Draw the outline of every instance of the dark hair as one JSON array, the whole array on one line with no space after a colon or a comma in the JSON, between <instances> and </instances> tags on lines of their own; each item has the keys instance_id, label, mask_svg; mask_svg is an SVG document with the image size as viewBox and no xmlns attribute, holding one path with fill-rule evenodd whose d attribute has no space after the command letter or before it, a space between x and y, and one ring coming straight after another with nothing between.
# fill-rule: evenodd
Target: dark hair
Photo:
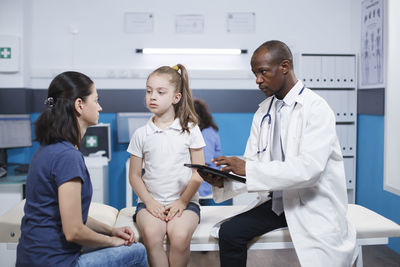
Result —
<instances>
[{"instance_id":1,"label":"dark hair","mask_svg":"<svg viewBox=\"0 0 400 267\"><path fill-rule=\"evenodd\" d=\"M266 50L271 54L274 59L275 64L279 64L284 60L288 60L290 64L290 66L293 70L293 57L291 51L288 46L284 43L280 41L276 40L272 40L264 43L257 48L254 52L254 54L262 49Z\"/></svg>"},{"instance_id":2,"label":"dark hair","mask_svg":"<svg viewBox=\"0 0 400 267\"><path fill-rule=\"evenodd\" d=\"M196 113L194 109L193 100L190 88L189 87L189 79L187 71L185 67L180 64L175 65L177 66L171 67L167 66L163 66L153 71L148 77L148 79L155 74L165 74L169 75L170 79L170 83L175 86L175 92L178 92L182 95L180 100L178 103L174 104L175 116L179 118L183 133L185 131L190 132L188 124L190 122L197 124L198 122Z\"/></svg>"},{"instance_id":3,"label":"dark hair","mask_svg":"<svg viewBox=\"0 0 400 267\"><path fill-rule=\"evenodd\" d=\"M52 144L61 141L68 141L74 145L78 146L82 137L76 115L74 104L76 99L81 98L84 102L86 97L92 93L93 81L87 76L81 73L69 71L70 72L64 72L56 76L52 81L48 89L48 96L45 102L47 106L45 110L41 114L35 123L35 127L36 141L43 145Z\"/></svg>"},{"instance_id":4,"label":"dark hair","mask_svg":"<svg viewBox=\"0 0 400 267\"><path fill-rule=\"evenodd\" d=\"M199 119L199 127L202 131L205 128L211 127L218 131L219 129L215 122L214 121L212 116L208 109L207 105L206 104L203 100L199 99L195 99L194 102L194 107Z\"/></svg>"}]
</instances>

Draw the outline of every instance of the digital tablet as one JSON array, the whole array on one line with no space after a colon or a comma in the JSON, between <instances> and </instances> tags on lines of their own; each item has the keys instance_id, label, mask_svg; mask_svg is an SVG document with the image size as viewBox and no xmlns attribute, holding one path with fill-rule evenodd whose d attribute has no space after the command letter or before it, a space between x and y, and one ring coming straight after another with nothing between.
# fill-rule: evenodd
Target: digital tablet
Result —
<instances>
[{"instance_id":1,"label":"digital tablet","mask_svg":"<svg viewBox=\"0 0 400 267\"><path fill-rule=\"evenodd\" d=\"M221 171L217 169L215 169L205 165L195 164L184 164L186 167L199 169L207 173L208 173L221 177L235 180L236 181L243 183L246 183L246 178L233 174Z\"/></svg>"}]
</instances>

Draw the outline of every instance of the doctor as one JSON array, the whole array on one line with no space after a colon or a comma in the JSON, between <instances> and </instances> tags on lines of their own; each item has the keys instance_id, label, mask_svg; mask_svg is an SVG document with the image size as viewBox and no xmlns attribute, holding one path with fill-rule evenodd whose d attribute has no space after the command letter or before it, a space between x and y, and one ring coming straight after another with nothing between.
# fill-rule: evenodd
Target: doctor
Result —
<instances>
[{"instance_id":1,"label":"doctor","mask_svg":"<svg viewBox=\"0 0 400 267\"><path fill-rule=\"evenodd\" d=\"M288 227L301 266L321 266L328 267L351 266L356 257L356 234L355 229L346 218L347 206L347 195L343 160L339 143L336 134L334 113L325 100L303 85L301 81L297 80L294 73L291 50L281 41L267 41L254 51L251 61L251 68L256 77L256 83L267 98L261 103L253 119L251 130L243 160L236 157L219 157L214 159L215 166L225 165L222 170L246 176L248 183L242 184L205 174L200 172L201 176L213 186L213 195L217 203L244 192L259 192L259 198L243 212L222 223L215 234L219 239L221 266L246 266L248 243L255 237L278 228ZM281 108L275 104L282 101Z\"/></svg>"}]
</instances>

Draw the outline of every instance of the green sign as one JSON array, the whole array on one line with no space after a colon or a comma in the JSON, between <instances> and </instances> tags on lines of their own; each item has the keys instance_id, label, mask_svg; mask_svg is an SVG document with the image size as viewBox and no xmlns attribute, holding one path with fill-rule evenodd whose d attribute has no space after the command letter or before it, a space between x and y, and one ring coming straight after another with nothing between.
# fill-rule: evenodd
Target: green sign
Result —
<instances>
[{"instance_id":1,"label":"green sign","mask_svg":"<svg viewBox=\"0 0 400 267\"><path fill-rule=\"evenodd\" d=\"M98 147L98 140L97 136L86 136L85 140L86 146L87 148L91 148Z\"/></svg>"},{"instance_id":2,"label":"green sign","mask_svg":"<svg viewBox=\"0 0 400 267\"><path fill-rule=\"evenodd\" d=\"M0 59L11 59L11 48L9 47L0 47Z\"/></svg>"}]
</instances>

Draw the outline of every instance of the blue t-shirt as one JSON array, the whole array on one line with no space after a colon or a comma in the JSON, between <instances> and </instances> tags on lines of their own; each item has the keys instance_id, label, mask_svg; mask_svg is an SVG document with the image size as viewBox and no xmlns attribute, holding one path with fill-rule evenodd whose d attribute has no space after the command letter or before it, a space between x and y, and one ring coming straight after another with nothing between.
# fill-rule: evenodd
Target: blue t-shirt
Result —
<instances>
[{"instance_id":1,"label":"blue t-shirt","mask_svg":"<svg viewBox=\"0 0 400 267\"><path fill-rule=\"evenodd\" d=\"M216 168L216 167L211 161L213 158L221 156L221 149L220 138L217 131L213 128L211 127L207 127L209 128L205 128L201 131L206 145L204 148L204 156L206 165L210 166L211 167ZM212 194L212 190L211 185L204 181L203 182L199 189L199 195L202 196L208 196Z\"/></svg>"},{"instance_id":2,"label":"blue t-shirt","mask_svg":"<svg viewBox=\"0 0 400 267\"><path fill-rule=\"evenodd\" d=\"M74 266L76 261L80 254L81 246L75 243L67 242L63 232L59 208L58 195L58 187L64 183L74 178L79 177L82 181L82 189L81 193L82 205L82 214L83 222L86 223L92 195L92 187L88 171L85 164L82 154L70 143L65 141L54 144L39 147L35 153L31 161L26 186L26 203L24 209L24 216L21 223L21 235L17 249L17 262L16 266L27 266L31 267L36 266Z\"/></svg>"}]
</instances>

